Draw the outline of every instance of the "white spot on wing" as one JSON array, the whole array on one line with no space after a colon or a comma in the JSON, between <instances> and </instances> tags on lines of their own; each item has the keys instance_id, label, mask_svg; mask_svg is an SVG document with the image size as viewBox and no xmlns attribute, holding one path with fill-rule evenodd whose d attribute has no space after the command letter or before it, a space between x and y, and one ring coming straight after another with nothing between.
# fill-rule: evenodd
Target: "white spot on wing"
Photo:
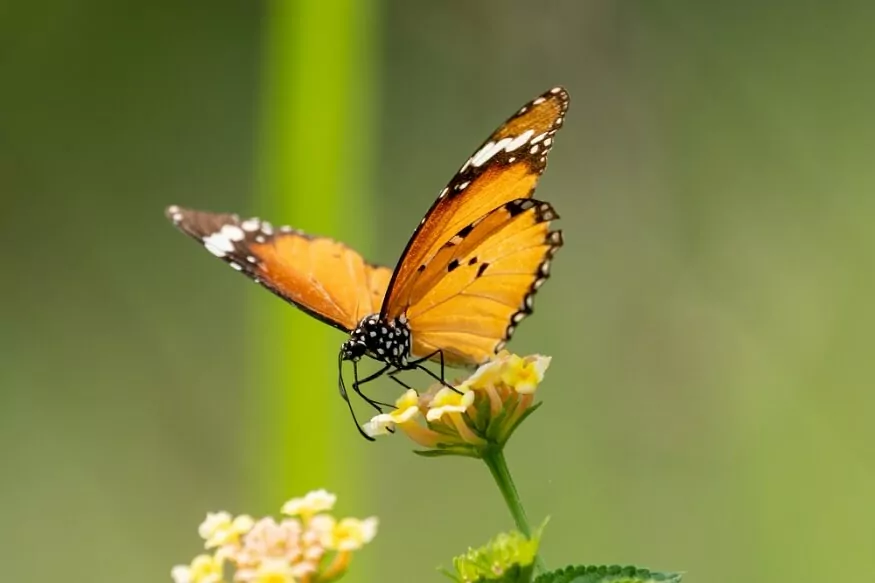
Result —
<instances>
[{"instance_id":1,"label":"white spot on wing","mask_svg":"<svg viewBox=\"0 0 875 583\"><path fill-rule=\"evenodd\" d=\"M479 166L493 156L494 154L493 150L495 146L495 142L489 141L470 159L470 164L474 166Z\"/></svg>"},{"instance_id":2,"label":"white spot on wing","mask_svg":"<svg viewBox=\"0 0 875 583\"><path fill-rule=\"evenodd\" d=\"M222 250L205 241L204 244L205 248L211 253L220 258L226 255L225 251Z\"/></svg>"},{"instance_id":3,"label":"white spot on wing","mask_svg":"<svg viewBox=\"0 0 875 583\"><path fill-rule=\"evenodd\" d=\"M534 133L534 131L530 129L521 134L510 142L509 142L505 148L506 152L510 152L527 143Z\"/></svg>"},{"instance_id":4,"label":"white spot on wing","mask_svg":"<svg viewBox=\"0 0 875 583\"><path fill-rule=\"evenodd\" d=\"M508 137L502 139L497 142L487 142L463 167L462 172L470 165L476 167L480 167L496 155L502 151L511 152L527 144L534 134L534 130L529 129L514 138ZM537 153L537 146L532 149L532 153Z\"/></svg>"},{"instance_id":5,"label":"white spot on wing","mask_svg":"<svg viewBox=\"0 0 875 583\"><path fill-rule=\"evenodd\" d=\"M245 234L243 230L239 227L235 225L224 225L220 231L225 237L231 241L241 241L245 238Z\"/></svg>"},{"instance_id":6,"label":"white spot on wing","mask_svg":"<svg viewBox=\"0 0 875 583\"><path fill-rule=\"evenodd\" d=\"M221 231L202 238L202 240L204 245L210 252L219 257L222 257L234 251L234 246L231 240Z\"/></svg>"}]
</instances>

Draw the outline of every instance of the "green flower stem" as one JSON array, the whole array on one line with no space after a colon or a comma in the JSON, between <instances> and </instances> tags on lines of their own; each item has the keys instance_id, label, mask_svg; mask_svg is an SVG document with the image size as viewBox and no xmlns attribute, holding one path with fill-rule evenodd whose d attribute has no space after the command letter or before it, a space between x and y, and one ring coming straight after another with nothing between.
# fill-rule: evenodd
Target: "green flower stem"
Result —
<instances>
[{"instance_id":1,"label":"green flower stem","mask_svg":"<svg viewBox=\"0 0 875 583\"><path fill-rule=\"evenodd\" d=\"M482 457L490 471L514 519L518 530L528 538L533 535L527 517L505 459L502 448L498 447L485 452ZM535 558L536 571L543 573L546 569L539 553Z\"/></svg>"}]
</instances>

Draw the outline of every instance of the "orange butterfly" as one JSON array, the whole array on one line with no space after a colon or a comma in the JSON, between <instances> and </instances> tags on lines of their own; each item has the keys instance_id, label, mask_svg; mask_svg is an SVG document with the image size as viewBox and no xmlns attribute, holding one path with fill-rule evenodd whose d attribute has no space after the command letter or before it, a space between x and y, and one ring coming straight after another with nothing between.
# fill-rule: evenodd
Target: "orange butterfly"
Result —
<instances>
[{"instance_id":1,"label":"orange butterfly","mask_svg":"<svg viewBox=\"0 0 875 583\"><path fill-rule=\"evenodd\" d=\"M550 231L549 222L558 217L549 204L532 198L538 180L544 169L556 132L561 128L570 101L567 92L558 86L530 102L502 125L472 155L442 191L412 235L394 270L366 262L357 252L332 239L312 236L286 226L277 228L255 217L241 221L237 215L202 212L170 206L165 213L179 229L201 242L212 253L301 310L350 334L339 350L339 368L346 359L353 362L355 378L352 389L378 410L381 404L360 393L360 386L389 371L391 378L399 371L419 368L438 378L421 364L428 360L440 360L442 381L444 364L467 366L482 364L503 348L521 320L532 311L533 296L548 277L551 258L562 242L561 231ZM357 364L364 354L385 364L377 373L359 380ZM339 389L352 410L340 370Z\"/></svg>"}]
</instances>

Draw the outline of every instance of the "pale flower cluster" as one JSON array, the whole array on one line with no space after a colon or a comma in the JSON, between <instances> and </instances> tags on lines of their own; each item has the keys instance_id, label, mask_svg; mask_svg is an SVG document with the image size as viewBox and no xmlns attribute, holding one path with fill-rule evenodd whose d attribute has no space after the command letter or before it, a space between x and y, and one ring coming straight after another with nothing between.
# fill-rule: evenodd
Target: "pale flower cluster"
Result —
<instances>
[{"instance_id":1,"label":"pale flower cluster","mask_svg":"<svg viewBox=\"0 0 875 583\"><path fill-rule=\"evenodd\" d=\"M481 366L467 379L451 387L438 383L421 395L411 388L396 401L394 411L375 416L363 427L370 436L384 435L398 428L419 445L435 453L466 455L478 457L490 446L504 444L518 425L533 409L534 394L550 363L550 357L538 355L522 357L503 351L493 360Z\"/></svg>"},{"instance_id":2,"label":"pale flower cluster","mask_svg":"<svg viewBox=\"0 0 875 583\"><path fill-rule=\"evenodd\" d=\"M285 517L277 521L272 516L256 520L246 515L233 517L227 512L209 513L198 529L208 553L199 555L188 565L180 565L173 568L171 574L175 583L223 583L229 580L244 583L324 583L335 580L347 570L353 552L372 540L376 534L378 520L374 517L363 520L352 518L337 519L328 513L335 504L336 496L323 490L315 490L303 497L290 500L283 505L282 512Z\"/></svg>"}]
</instances>

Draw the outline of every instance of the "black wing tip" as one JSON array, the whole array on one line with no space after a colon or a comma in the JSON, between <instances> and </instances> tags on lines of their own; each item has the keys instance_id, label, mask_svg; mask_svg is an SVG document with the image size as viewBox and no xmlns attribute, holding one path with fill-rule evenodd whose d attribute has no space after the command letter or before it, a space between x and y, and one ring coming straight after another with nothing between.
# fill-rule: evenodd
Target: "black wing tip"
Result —
<instances>
[{"instance_id":1,"label":"black wing tip","mask_svg":"<svg viewBox=\"0 0 875 583\"><path fill-rule=\"evenodd\" d=\"M570 94L564 86L558 85L543 93L543 97L555 96L557 98L561 101L566 102L570 101Z\"/></svg>"},{"instance_id":2,"label":"black wing tip","mask_svg":"<svg viewBox=\"0 0 875 583\"><path fill-rule=\"evenodd\" d=\"M534 199L530 199L535 203L538 222L550 222L561 218L550 203Z\"/></svg>"},{"instance_id":3,"label":"black wing tip","mask_svg":"<svg viewBox=\"0 0 875 583\"><path fill-rule=\"evenodd\" d=\"M564 117L567 112L570 101L570 95L566 89L562 86L556 86L544 92L537 97L533 99L519 110L517 115L521 115L534 108L546 102L559 102L560 115Z\"/></svg>"}]
</instances>

